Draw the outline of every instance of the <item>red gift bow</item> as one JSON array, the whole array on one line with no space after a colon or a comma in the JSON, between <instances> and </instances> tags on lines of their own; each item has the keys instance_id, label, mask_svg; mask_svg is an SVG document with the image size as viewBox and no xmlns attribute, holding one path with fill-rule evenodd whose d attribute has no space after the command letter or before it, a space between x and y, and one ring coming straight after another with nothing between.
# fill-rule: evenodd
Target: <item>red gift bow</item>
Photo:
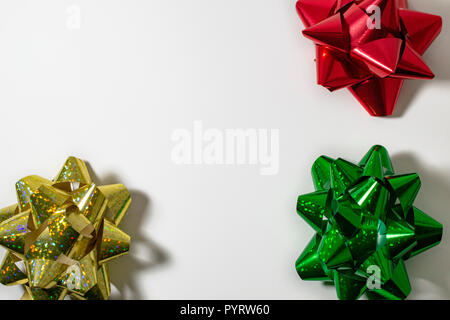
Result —
<instances>
[{"instance_id":1,"label":"red gift bow","mask_svg":"<svg viewBox=\"0 0 450 320\"><path fill-rule=\"evenodd\" d=\"M404 79L431 79L435 76L421 57L442 30L442 17L410 10L408 9L407 0L299 0L296 5L298 13L306 28L302 34L316 43L317 82L331 91L347 87L369 113L373 116L384 116L391 115L396 104ZM381 13L378 26L376 19L377 7Z\"/></svg>"}]
</instances>

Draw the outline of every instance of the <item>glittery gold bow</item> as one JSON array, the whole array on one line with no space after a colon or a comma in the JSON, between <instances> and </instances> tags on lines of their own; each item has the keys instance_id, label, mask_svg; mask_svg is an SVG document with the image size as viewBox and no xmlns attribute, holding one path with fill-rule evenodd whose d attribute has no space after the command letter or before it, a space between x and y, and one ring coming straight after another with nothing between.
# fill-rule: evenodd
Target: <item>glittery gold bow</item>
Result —
<instances>
[{"instance_id":1,"label":"glittery gold bow","mask_svg":"<svg viewBox=\"0 0 450 320\"><path fill-rule=\"evenodd\" d=\"M130 236L120 230L118 226L130 206L131 198L126 188L120 184L98 186L92 182L84 162L74 157L69 157L55 179L51 181L35 175L25 177L16 183L18 203L0 210L0 245L8 249L0 268L0 282L5 285L24 284L25 292L22 299L49 300L63 299L67 296L78 299L108 299L111 291L106 262L123 255L129 251ZM21 261L24 266L19 268Z\"/></svg>"}]
</instances>

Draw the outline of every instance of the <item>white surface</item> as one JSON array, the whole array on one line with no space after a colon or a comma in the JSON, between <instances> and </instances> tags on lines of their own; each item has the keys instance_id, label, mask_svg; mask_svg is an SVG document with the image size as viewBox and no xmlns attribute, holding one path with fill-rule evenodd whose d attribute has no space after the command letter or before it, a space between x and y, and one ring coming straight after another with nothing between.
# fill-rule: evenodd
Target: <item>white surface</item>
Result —
<instances>
[{"instance_id":1,"label":"white surface","mask_svg":"<svg viewBox=\"0 0 450 320\"><path fill-rule=\"evenodd\" d=\"M70 0L10 1L0 0L0 151L0 205L5 206L15 202L14 183L24 175L35 174L50 178L54 176L67 156L74 155L89 161L101 183L122 182L133 192L134 204L122 227L134 237L131 254L111 264L113 281L123 298L158 299L335 299L334 289L315 282L302 282L295 273L294 262L314 232L295 212L296 195L313 191L310 168L315 158L322 154L358 161L372 144L382 144L389 148L397 173L418 172L424 185L415 204L445 225L442 245L406 262L414 291L409 298L450 298L450 250L446 227L450 225L450 125L450 63L450 36L447 24L450 19L450 4L446 0L410 1L411 8L443 15L444 31L424 57L438 77L432 81L408 81L403 88L395 117L372 119L346 90L331 94L315 84L314 47L300 33L302 26L294 8L295 0L190 0ZM261 176L255 166L176 166L171 160L171 134L178 128L191 128L194 120L201 120L205 126L213 128L274 128L280 130L280 168L278 176ZM81 10L81 24L78 30L65 26L73 4ZM13 287L0 287L0 298L19 298L21 289Z\"/></svg>"}]
</instances>

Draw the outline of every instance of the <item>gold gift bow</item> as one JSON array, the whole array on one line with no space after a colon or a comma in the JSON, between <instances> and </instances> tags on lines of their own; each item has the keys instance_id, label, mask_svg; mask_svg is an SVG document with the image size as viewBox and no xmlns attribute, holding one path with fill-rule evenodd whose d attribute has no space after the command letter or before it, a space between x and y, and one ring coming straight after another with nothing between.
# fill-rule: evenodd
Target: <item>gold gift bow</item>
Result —
<instances>
[{"instance_id":1,"label":"gold gift bow","mask_svg":"<svg viewBox=\"0 0 450 320\"><path fill-rule=\"evenodd\" d=\"M131 203L131 197L127 189L120 184L97 186L92 182L84 162L74 157L69 157L55 179L51 181L34 175L23 178L16 183L18 203L0 210L0 245L8 250L0 267L0 283L7 285L23 284L26 289L22 299L63 299L68 294L75 299L107 299L110 294L110 286L106 262L126 254L129 250L130 236L118 228ZM24 272L15 264L22 260L26 266Z\"/></svg>"}]
</instances>

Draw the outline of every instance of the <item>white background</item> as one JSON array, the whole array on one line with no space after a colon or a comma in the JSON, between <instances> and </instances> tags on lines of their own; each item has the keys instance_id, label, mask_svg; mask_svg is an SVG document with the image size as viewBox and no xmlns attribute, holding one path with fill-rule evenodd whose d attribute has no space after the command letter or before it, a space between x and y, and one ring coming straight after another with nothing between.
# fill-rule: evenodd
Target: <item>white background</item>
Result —
<instances>
[{"instance_id":1,"label":"white background","mask_svg":"<svg viewBox=\"0 0 450 320\"><path fill-rule=\"evenodd\" d=\"M450 36L447 24L450 19L450 5L447 0L410 1L411 8L443 15L443 32L424 57L438 77L432 81L407 81L401 94L395 115L388 118L371 118L346 90L332 93L315 84L314 45L300 35L302 25L296 13L294 0L39 0L0 0L0 205L5 206L15 202L14 182L31 173L52 179L68 155L74 155L88 161L100 183L124 183L135 198L122 228L133 236L131 254L111 264L113 284L117 287L114 298L166 299L335 299L335 290L318 282L304 282L296 275L294 263L314 232L295 212L296 196L313 190L310 168L315 158L324 154L357 162L373 144L384 144L390 151L397 173L419 172L423 184L416 205L444 224L444 237L441 245L408 261L407 266L413 288L412 299L450 298L450 249L447 231L450 224L450 90ZM261 176L256 166L177 166L171 160L171 134L178 128L192 129L193 120L200 120L208 128L260 128L280 130L280 168L278 176ZM80 29L67 28L70 8L73 4L81 10ZM20 287L0 287L0 297L15 299L21 296Z\"/></svg>"}]
</instances>

